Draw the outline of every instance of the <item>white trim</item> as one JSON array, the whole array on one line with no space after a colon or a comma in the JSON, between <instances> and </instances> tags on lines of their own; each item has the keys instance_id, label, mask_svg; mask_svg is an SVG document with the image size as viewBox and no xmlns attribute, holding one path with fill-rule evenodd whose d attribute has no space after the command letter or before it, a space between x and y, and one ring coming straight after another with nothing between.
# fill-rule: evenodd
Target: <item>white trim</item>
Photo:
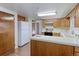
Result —
<instances>
[{"instance_id":1,"label":"white trim","mask_svg":"<svg viewBox=\"0 0 79 59\"><path fill-rule=\"evenodd\" d=\"M1 11L12 14L13 15L17 14L15 13L17 12L14 12L6 8L0 6L0 11Z\"/></svg>"},{"instance_id":2,"label":"white trim","mask_svg":"<svg viewBox=\"0 0 79 59\"><path fill-rule=\"evenodd\" d=\"M72 10L77 4L76 3L74 4L70 7L65 10L64 12L65 13L60 16L64 17L67 16L69 12L70 13Z\"/></svg>"},{"instance_id":3,"label":"white trim","mask_svg":"<svg viewBox=\"0 0 79 59\"><path fill-rule=\"evenodd\" d=\"M2 7L0 7L0 11L8 13L14 15L15 21L14 19L15 25L15 48L18 48L18 29L17 25L18 27L17 17L17 13L6 8Z\"/></svg>"}]
</instances>

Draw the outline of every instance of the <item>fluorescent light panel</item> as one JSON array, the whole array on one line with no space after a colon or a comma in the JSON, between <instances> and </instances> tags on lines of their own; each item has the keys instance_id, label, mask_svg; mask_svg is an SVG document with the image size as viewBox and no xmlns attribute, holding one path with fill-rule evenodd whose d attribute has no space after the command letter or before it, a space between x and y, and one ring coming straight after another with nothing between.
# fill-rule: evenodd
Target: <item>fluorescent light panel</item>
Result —
<instances>
[{"instance_id":1,"label":"fluorescent light panel","mask_svg":"<svg viewBox=\"0 0 79 59\"><path fill-rule=\"evenodd\" d=\"M52 11L40 12L39 11L38 16L47 16L56 15L56 11L54 11L56 10Z\"/></svg>"}]
</instances>

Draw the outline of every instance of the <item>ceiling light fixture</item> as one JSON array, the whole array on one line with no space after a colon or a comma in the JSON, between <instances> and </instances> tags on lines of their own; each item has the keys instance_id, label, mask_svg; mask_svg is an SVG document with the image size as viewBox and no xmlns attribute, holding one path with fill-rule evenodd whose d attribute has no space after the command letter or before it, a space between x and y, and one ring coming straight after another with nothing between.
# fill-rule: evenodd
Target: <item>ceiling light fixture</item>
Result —
<instances>
[{"instance_id":1,"label":"ceiling light fixture","mask_svg":"<svg viewBox=\"0 0 79 59\"><path fill-rule=\"evenodd\" d=\"M3 17L0 19L7 20L14 20L14 17L10 16L12 17Z\"/></svg>"},{"instance_id":2,"label":"ceiling light fixture","mask_svg":"<svg viewBox=\"0 0 79 59\"><path fill-rule=\"evenodd\" d=\"M56 15L56 10L52 11L50 11L40 12L36 15L40 16L49 16Z\"/></svg>"}]
</instances>

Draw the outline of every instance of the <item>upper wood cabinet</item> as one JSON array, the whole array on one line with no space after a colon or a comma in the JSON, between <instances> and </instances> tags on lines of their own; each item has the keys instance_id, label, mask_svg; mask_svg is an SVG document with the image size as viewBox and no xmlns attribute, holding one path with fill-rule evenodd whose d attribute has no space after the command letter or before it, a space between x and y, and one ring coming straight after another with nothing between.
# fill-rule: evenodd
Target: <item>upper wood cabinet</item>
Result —
<instances>
[{"instance_id":1,"label":"upper wood cabinet","mask_svg":"<svg viewBox=\"0 0 79 59\"><path fill-rule=\"evenodd\" d=\"M70 22L69 18L63 18L61 19L60 19L54 22L53 25L55 28L69 28L70 26Z\"/></svg>"},{"instance_id":2,"label":"upper wood cabinet","mask_svg":"<svg viewBox=\"0 0 79 59\"><path fill-rule=\"evenodd\" d=\"M56 28L69 28L70 26L70 20L68 16L67 18L63 18L55 20L52 20L51 22L53 27ZM46 25L46 21L44 20L43 19L42 24L42 25L44 29Z\"/></svg>"},{"instance_id":3,"label":"upper wood cabinet","mask_svg":"<svg viewBox=\"0 0 79 59\"><path fill-rule=\"evenodd\" d=\"M76 16L76 8L72 9L71 11L66 17Z\"/></svg>"},{"instance_id":4,"label":"upper wood cabinet","mask_svg":"<svg viewBox=\"0 0 79 59\"><path fill-rule=\"evenodd\" d=\"M75 27L79 27L79 5L78 3L75 7L67 16L68 17L74 16L74 21L75 25L74 23Z\"/></svg>"},{"instance_id":5,"label":"upper wood cabinet","mask_svg":"<svg viewBox=\"0 0 79 59\"><path fill-rule=\"evenodd\" d=\"M79 3L76 7L76 12L75 23L75 27L79 27Z\"/></svg>"},{"instance_id":6,"label":"upper wood cabinet","mask_svg":"<svg viewBox=\"0 0 79 59\"><path fill-rule=\"evenodd\" d=\"M27 18L27 17L22 16L18 15L18 21L28 21Z\"/></svg>"},{"instance_id":7,"label":"upper wood cabinet","mask_svg":"<svg viewBox=\"0 0 79 59\"><path fill-rule=\"evenodd\" d=\"M65 18L63 23L62 21L63 24L64 22L64 27L69 28L70 26L70 18Z\"/></svg>"},{"instance_id":8,"label":"upper wood cabinet","mask_svg":"<svg viewBox=\"0 0 79 59\"><path fill-rule=\"evenodd\" d=\"M61 27L61 20L57 20L53 22L53 25L56 29L57 28Z\"/></svg>"}]
</instances>

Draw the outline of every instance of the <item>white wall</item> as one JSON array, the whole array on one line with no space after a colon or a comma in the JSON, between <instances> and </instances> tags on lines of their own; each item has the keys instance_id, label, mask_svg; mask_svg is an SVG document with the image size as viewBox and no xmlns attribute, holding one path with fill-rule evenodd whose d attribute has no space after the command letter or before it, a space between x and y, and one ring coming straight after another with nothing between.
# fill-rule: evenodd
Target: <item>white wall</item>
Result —
<instances>
[{"instance_id":1,"label":"white wall","mask_svg":"<svg viewBox=\"0 0 79 59\"><path fill-rule=\"evenodd\" d=\"M28 17L29 26L28 30L29 32L28 36L29 34L28 39L30 40L32 36L32 18Z\"/></svg>"},{"instance_id":2,"label":"white wall","mask_svg":"<svg viewBox=\"0 0 79 59\"><path fill-rule=\"evenodd\" d=\"M70 33L74 33L74 16L71 16L70 19Z\"/></svg>"},{"instance_id":3,"label":"white wall","mask_svg":"<svg viewBox=\"0 0 79 59\"><path fill-rule=\"evenodd\" d=\"M42 24L41 20L37 20L35 23L35 30L37 34L37 23L39 23L39 34L41 34L42 30Z\"/></svg>"}]
</instances>

